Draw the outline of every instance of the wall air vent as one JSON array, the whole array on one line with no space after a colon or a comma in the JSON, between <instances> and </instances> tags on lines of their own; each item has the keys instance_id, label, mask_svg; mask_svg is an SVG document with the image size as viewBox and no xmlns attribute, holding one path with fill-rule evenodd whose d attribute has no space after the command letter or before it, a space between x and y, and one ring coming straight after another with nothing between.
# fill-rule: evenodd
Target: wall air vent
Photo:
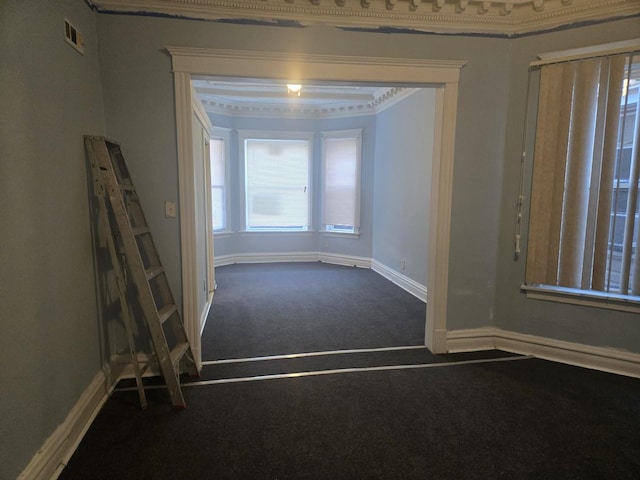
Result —
<instances>
[{"instance_id":1,"label":"wall air vent","mask_svg":"<svg viewBox=\"0 0 640 480\"><path fill-rule=\"evenodd\" d=\"M65 38L66 42L70 45L77 51L82 54L84 54L84 46L83 35L66 19L64 19L64 28Z\"/></svg>"}]
</instances>

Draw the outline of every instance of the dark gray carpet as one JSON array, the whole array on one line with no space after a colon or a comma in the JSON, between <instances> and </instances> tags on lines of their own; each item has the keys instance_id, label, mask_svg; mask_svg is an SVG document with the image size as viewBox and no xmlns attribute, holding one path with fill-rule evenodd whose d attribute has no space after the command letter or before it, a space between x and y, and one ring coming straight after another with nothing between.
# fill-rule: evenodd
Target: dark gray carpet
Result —
<instances>
[{"instance_id":1,"label":"dark gray carpet","mask_svg":"<svg viewBox=\"0 0 640 480\"><path fill-rule=\"evenodd\" d=\"M216 268L217 289L214 298L214 303L202 337L203 360L259 356L314 351L424 344L426 307L424 303L371 270L315 262L311 263L251 264L236 264Z\"/></svg>"},{"instance_id":2,"label":"dark gray carpet","mask_svg":"<svg viewBox=\"0 0 640 480\"><path fill-rule=\"evenodd\" d=\"M204 366L201 381L281 373L389 365L435 364L431 368L364 372L210 385L184 385L187 410L172 412L166 390L148 390L149 409L140 410L136 391L117 391L106 403L60 477L64 480L122 480L209 479L231 480L418 479L640 479L640 380L497 352L434 355L425 349L353 354ZM206 332L205 360L325 350L422 344L424 333L424 305L371 271L318 264L235 266L218 269L219 289ZM495 358L503 360L483 363L447 365L443 363Z\"/></svg>"},{"instance_id":3,"label":"dark gray carpet","mask_svg":"<svg viewBox=\"0 0 640 480\"><path fill-rule=\"evenodd\" d=\"M135 392L116 393L104 407L60 478L65 479L227 479L231 480L360 479L640 479L640 381L534 359L504 362L400 371L344 374L340 375L184 388L188 408L180 412L169 411L165 391L150 391L150 409L140 411Z\"/></svg>"}]
</instances>

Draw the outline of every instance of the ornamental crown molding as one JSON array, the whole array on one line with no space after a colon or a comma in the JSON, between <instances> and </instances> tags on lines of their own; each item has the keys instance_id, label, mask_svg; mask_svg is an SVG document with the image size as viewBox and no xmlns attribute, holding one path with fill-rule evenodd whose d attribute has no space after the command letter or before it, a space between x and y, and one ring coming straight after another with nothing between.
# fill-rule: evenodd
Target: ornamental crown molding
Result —
<instances>
[{"instance_id":1,"label":"ornamental crown molding","mask_svg":"<svg viewBox=\"0 0 640 480\"><path fill-rule=\"evenodd\" d=\"M636 0L87 0L93 7L102 12L138 13L174 16L184 18L246 22L256 21L276 25L302 25L322 24L339 27L366 29L398 29L434 33L466 33L502 36L514 36L584 23L595 22L640 15L640 1Z\"/></svg>"},{"instance_id":2,"label":"ornamental crown molding","mask_svg":"<svg viewBox=\"0 0 640 480\"><path fill-rule=\"evenodd\" d=\"M297 103L294 98L289 101L284 101L273 98L257 100L251 91L245 99L232 98L222 95L210 95L196 81L193 85L196 94L206 112L236 117L269 118L321 119L353 117L377 114L387 109L418 91L418 88L386 87L378 88L367 100L359 100L355 98L343 98L337 101L326 98L317 98L311 103Z\"/></svg>"}]
</instances>

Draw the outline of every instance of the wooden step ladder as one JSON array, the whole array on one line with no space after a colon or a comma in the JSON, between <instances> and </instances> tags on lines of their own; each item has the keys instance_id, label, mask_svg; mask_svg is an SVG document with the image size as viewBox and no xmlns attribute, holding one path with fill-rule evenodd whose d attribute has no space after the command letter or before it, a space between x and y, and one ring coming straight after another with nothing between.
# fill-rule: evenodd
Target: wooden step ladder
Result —
<instances>
[{"instance_id":1,"label":"wooden step ladder","mask_svg":"<svg viewBox=\"0 0 640 480\"><path fill-rule=\"evenodd\" d=\"M169 392L172 404L176 408L186 408L179 381L181 369L196 377L198 372L188 339L148 226L145 219L142 208L119 145L102 137L85 136L85 145L94 180L94 187L108 234L108 246L114 269L122 313L129 344L129 352L135 375L142 409L147 405L141 376L152 362L157 362ZM144 366L140 367L135 345L131 306L126 292L128 280L133 280L140 308L151 337L154 353ZM124 266L118 256L118 248L122 251L126 260Z\"/></svg>"}]
</instances>

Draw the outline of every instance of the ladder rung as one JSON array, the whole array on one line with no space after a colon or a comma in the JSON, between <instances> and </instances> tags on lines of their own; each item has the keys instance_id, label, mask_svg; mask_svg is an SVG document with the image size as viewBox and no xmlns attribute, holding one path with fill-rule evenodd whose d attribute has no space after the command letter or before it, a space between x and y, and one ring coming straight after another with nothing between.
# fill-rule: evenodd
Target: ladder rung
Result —
<instances>
[{"instance_id":1,"label":"ladder rung","mask_svg":"<svg viewBox=\"0 0 640 480\"><path fill-rule=\"evenodd\" d=\"M160 319L161 325L162 324L167 321L170 316L177 310L177 306L172 304L168 304L170 305L166 305L158 311L159 321Z\"/></svg>"},{"instance_id":2,"label":"ladder rung","mask_svg":"<svg viewBox=\"0 0 640 480\"><path fill-rule=\"evenodd\" d=\"M132 232L134 236L141 235L149 232L150 230L148 226L142 226L138 227L132 227Z\"/></svg>"},{"instance_id":3,"label":"ladder rung","mask_svg":"<svg viewBox=\"0 0 640 480\"><path fill-rule=\"evenodd\" d=\"M155 357L155 355L152 355L151 358L150 358L145 362L143 364L140 368L140 375L143 375L146 371L153 363L153 361Z\"/></svg>"},{"instance_id":4,"label":"ladder rung","mask_svg":"<svg viewBox=\"0 0 640 480\"><path fill-rule=\"evenodd\" d=\"M177 371L177 366L180 361L190 346L188 342L179 342L170 353L170 358L175 370Z\"/></svg>"},{"instance_id":5,"label":"ladder rung","mask_svg":"<svg viewBox=\"0 0 640 480\"><path fill-rule=\"evenodd\" d=\"M160 274L165 270L162 266L152 266L145 270L145 274L148 281Z\"/></svg>"}]
</instances>

